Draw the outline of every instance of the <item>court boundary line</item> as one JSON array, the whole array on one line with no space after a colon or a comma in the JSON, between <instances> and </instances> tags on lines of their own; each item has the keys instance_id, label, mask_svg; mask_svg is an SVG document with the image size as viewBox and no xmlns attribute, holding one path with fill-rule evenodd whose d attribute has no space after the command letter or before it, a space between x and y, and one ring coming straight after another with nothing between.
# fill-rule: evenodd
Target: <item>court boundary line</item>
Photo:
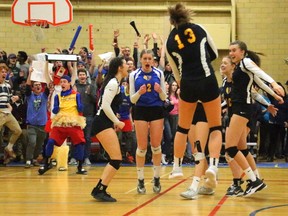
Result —
<instances>
[{"instance_id":1,"label":"court boundary line","mask_svg":"<svg viewBox=\"0 0 288 216\"><path fill-rule=\"evenodd\" d=\"M171 190L175 188L186 181L191 177L189 176L188 178L184 179L173 185L164 191L160 193L154 197L143 203L135 208L124 214L122 215L124 216L128 216L136 212L140 209L151 203L155 200L157 199Z\"/></svg>"}]
</instances>

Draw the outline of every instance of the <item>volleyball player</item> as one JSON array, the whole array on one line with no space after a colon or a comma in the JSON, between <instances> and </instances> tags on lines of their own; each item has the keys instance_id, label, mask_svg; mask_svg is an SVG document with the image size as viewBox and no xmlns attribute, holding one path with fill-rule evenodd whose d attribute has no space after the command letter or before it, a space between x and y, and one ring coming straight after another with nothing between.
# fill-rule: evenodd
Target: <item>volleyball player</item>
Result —
<instances>
[{"instance_id":1,"label":"volleyball player","mask_svg":"<svg viewBox=\"0 0 288 216\"><path fill-rule=\"evenodd\" d=\"M134 108L134 115L133 115L136 134L137 141L136 160L136 164L138 180L137 192L140 194L146 194L146 189L144 183L144 171L145 159L148 143L148 136L150 136L150 140L152 155L154 174L154 179L153 191L158 194L161 190L160 179L161 157L162 155L161 144L163 132L164 114L163 105L166 98L164 76L163 72L153 66L154 56L152 50L143 50L140 55L140 61L142 66L131 73L129 77L130 91L130 101L135 104Z\"/></svg>"},{"instance_id":2,"label":"volleyball player","mask_svg":"<svg viewBox=\"0 0 288 216\"><path fill-rule=\"evenodd\" d=\"M209 136L210 156L209 161L210 165L205 174L212 187L216 187L216 177L218 170L219 157L222 143L221 124L221 103L218 85L211 62L218 57L218 53L215 44L207 31L199 25L192 23L191 21L194 14L191 10L186 8L181 2L168 8L170 18L170 22L174 27L167 40L166 48L167 48L166 54L173 71L175 77L180 86L179 115L179 120L174 142L174 160L173 169L169 177L172 178L179 176L183 176L182 171L182 158L185 151L187 136L197 104L198 100L202 101L209 127Z\"/></svg>"},{"instance_id":3,"label":"volleyball player","mask_svg":"<svg viewBox=\"0 0 288 216\"><path fill-rule=\"evenodd\" d=\"M283 99L279 95L283 96L284 94L282 87L277 84L274 80L255 64L254 59L259 59L256 53L249 50L244 42L240 41L233 41L229 47L229 55L236 66L232 76L233 81L231 90L232 114L229 125L229 129L226 134L226 144L225 148L226 152L226 159L229 161L235 160L242 169L248 178L247 186L243 196L248 196L265 188L266 188L266 184L255 175L246 158L248 150L240 151L237 148L243 137L246 139L247 131L247 123L248 123L252 113L252 101L251 92L253 81L261 88L274 97L279 103L283 103ZM261 79L265 81L271 85L272 89L262 82Z\"/></svg>"},{"instance_id":4,"label":"volleyball player","mask_svg":"<svg viewBox=\"0 0 288 216\"><path fill-rule=\"evenodd\" d=\"M110 195L106 190L110 182L120 167L122 160L122 156L119 141L116 133L114 127L117 129L121 129L125 126L124 122L120 121L116 115L119 111L119 107L122 101L122 97L120 91L120 83L123 77L127 77L128 73L128 65L123 57L116 57L110 61L109 65L109 69L107 74L104 79L101 89L101 97L99 101L99 108L97 113L94 119L92 124L91 135L96 136L105 150L108 154L110 159L109 163L105 167L101 177L97 184L92 191L91 194L95 199L104 202L116 202L117 200Z\"/></svg>"}]
</instances>

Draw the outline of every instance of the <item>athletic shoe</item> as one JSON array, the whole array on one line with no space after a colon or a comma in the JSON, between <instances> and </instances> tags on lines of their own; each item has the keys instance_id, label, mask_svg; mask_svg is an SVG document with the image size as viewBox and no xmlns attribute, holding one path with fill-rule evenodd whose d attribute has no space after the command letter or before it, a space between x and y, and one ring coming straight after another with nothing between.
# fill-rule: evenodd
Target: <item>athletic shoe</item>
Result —
<instances>
[{"instance_id":1,"label":"athletic shoe","mask_svg":"<svg viewBox=\"0 0 288 216\"><path fill-rule=\"evenodd\" d=\"M51 159L51 162L52 166L57 166L57 160L55 159Z\"/></svg>"},{"instance_id":2,"label":"athletic shoe","mask_svg":"<svg viewBox=\"0 0 288 216\"><path fill-rule=\"evenodd\" d=\"M237 196L235 197L243 196L244 192L241 186L239 186L232 184L234 185L232 185L227 189L226 196L232 196L230 197Z\"/></svg>"},{"instance_id":3,"label":"athletic shoe","mask_svg":"<svg viewBox=\"0 0 288 216\"><path fill-rule=\"evenodd\" d=\"M168 163L166 160L166 155L164 154L162 154L161 161L162 165L167 165Z\"/></svg>"},{"instance_id":4,"label":"athletic shoe","mask_svg":"<svg viewBox=\"0 0 288 216\"><path fill-rule=\"evenodd\" d=\"M13 150L9 150L7 146L6 146L4 150L10 158L11 158L15 159L16 157L16 155Z\"/></svg>"},{"instance_id":5,"label":"athletic shoe","mask_svg":"<svg viewBox=\"0 0 288 216\"><path fill-rule=\"evenodd\" d=\"M67 168L65 167L60 167L59 166L58 171L67 171Z\"/></svg>"},{"instance_id":6,"label":"athletic shoe","mask_svg":"<svg viewBox=\"0 0 288 216\"><path fill-rule=\"evenodd\" d=\"M177 178L182 178L183 176L182 167L178 167L180 168L173 168L172 172L170 173L168 178L170 179Z\"/></svg>"},{"instance_id":7,"label":"athletic shoe","mask_svg":"<svg viewBox=\"0 0 288 216\"><path fill-rule=\"evenodd\" d=\"M161 189L160 181L160 177L156 178L155 176L154 178L154 182L153 189L154 193L160 193Z\"/></svg>"},{"instance_id":8,"label":"athletic shoe","mask_svg":"<svg viewBox=\"0 0 288 216\"><path fill-rule=\"evenodd\" d=\"M233 183L229 186L231 187L227 187L229 188L225 191L228 192L231 188L233 186L239 186L237 185L241 186L244 182L241 178L241 180L234 180L233 178Z\"/></svg>"},{"instance_id":9,"label":"athletic shoe","mask_svg":"<svg viewBox=\"0 0 288 216\"><path fill-rule=\"evenodd\" d=\"M92 191L91 194L96 200L103 202L116 202L117 200L115 198L111 197L111 195L105 191L101 191L97 190L96 186Z\"/></svg>"},{"instance_id":10,"label":"athletic shoe","mask_svg":"<svg viewBox=\"0 0 288 216\"><path fill-rule=\"evenodd\" d=\"M42 175L46 172L52 168L52 166L51 161L48 165L46 164L38 169L39 176L40 175Z\"/></svg>"},{"instance_id":11,"label":"athletic shoe","mask_svg":"<svg viewBox=\"0 0 288 216\"><path fill-rule=\"evenodd\" d=\"M256 190L256 192L261 191L261 190L266 188L268 186L263 182L264 180L263 178L262 180L263 184Z\"/></svg>"},{"instance_id":12,"label":"athletic shoe","mask_svg":"<svg viewBox=\"0 0 288 216\"><path fill-rule=\"evenodd\" d=\"M76 173L76 174L87 175L87 171L83 168L79 169L78 170Z\"/></svg>"},{"instance_id":13,"label":"athletic shoe","mask_svg":"<svg viewBox=\"0 0 288 216\"><path fill-rule=\"evenodd\" d=\"M6 165L10 163L12 159L13 158L9 157L9 155L4 152L4 156L3 165Z\"/></svg>"},{"instance_id":14,"label":"athletic shoe","mask_svg":"<svg viewBox=\"0 0 288 216\"><path fill-rule=\"evenodd\" d=\"M138 194L145 194L146 192L145 184L144 183L144 179L140 180L139 178L138 181L137 190Z\"/></svg>"},{"instance_id":15,"label":"athletic shoe","mask_svg":"<svg viewBox=\"0 0 288 216\"><path fill-rule=\"evenodd\" d=\"M24 168L30 168L34 165L32 163L31 165L31 161L26 161Z\"/></svg>"},{"instance_id":16,"label":"athletic shoe","mask_svg":"<svg viewBox=\"0 0 288 216\"><path fill-rule=\"evenodd\" d=\"M198 194L201 195L212 195L216 192L211 188L205 187L206 186L201 186L198 191Z\"/></svg>"},{"instance_id":17,"label":"athletic shoe","mask_svg":"<svg viewBox=\"0 0 288 216\"><path fill-rule=\"evenodd\" d=\"M77 165L78 164L75 158L71 158L68 164L71 165Z\"/></svg>"},{"instance_id":18,"label":"athletic shoe","mask_svg":"<svg viewBox=\"0 0 288 216\"><path fill-rule=\"evenodd\" d=\"M248 183L245 191L244 194L245 197L249 196L267 187L267 185L261 180L257 178L256 181L252 182L251 180L247 180Z\"/></svg>"},{"instance_id":19,"label":"athletic shoe","mask_svg":"<svg viewBox=\"0 0 288 216\"><path fill-rule=\"evenodd\" d=\"M32 165L35 166L40 166L39 162L38 161L34 159L32 162Z\"/></svg>"},{"instance_id":20,"label":"athletic shoe","mask_svg":"<svg viewBox=\"0 0 288 216\"><path fill-rule=\"evenodd\" d=\"M186 199L188 199L192 200L197 199L198 192L193 190L193 189L188 188L188 190L184 192L181 193L180 196Z\"/></svg>"},{"instance_id":21,"label":"athletic shoe","mask_svg":"<svg viewBox=\"0 0 288 216\"><path fill-rule=\"evenodd\" d=\"M125 161L130 164L135 164L133 156L127 153Z\"/></svg>"},{"instance_id":22,"label":"athletic shoe","mask_svg":"<svg viewBox=\"0 0 288 216\"><path fill-rule=\"evenodd\" d=\"M83 165L86 166L91 166L91 162L90 162L89 158L85 158L84 163ZM77 162L76 161L76 163L77 163Z\"/></svg>"},{"instance_id":23,"label":"athletic shoe","mask_svg":"<svg viewBox=\"0 0 288 216\"><path fill-rule=\"evenodd\" d=\"M218 169L216 167L212 166L211 166L206 170L205 175L207 178L205 184L208 188L212 188L212 189L216 188L217 182L217 177Z\"/></svg>"}]
</instances>

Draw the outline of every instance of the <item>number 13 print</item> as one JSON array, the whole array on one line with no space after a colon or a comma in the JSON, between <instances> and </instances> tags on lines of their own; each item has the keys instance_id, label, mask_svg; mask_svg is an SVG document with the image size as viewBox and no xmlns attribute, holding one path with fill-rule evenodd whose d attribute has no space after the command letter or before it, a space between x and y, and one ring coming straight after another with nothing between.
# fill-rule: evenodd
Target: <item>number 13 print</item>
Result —
<instances>
[{"instance_id":1,"label":"number 13 print","mask_svg":"<svg viewBox=\"0 0 288 216\"><path fill-rule=\"evenodd\" d=\"M190 43L194 43L196 41L196 37L192 29L190 28L189 28L184 31L184 35L188 35L189 36L187 40ZM185 47L180 38L178 34L176 34L174 40L175 38L175 40L178 44L178 48L181 49L183 49Z\"/></svg>"}]
</instances>

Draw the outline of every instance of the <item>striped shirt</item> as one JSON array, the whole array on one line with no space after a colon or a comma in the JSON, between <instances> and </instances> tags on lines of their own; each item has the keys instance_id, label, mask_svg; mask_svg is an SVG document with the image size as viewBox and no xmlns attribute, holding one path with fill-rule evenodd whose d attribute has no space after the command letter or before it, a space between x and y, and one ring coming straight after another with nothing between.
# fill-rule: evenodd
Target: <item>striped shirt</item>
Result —
<instances>
[{"instance_id":1,"label":"striped shirt","mask_svg":"<svg viewBox=\"0 0 288 216\"><path fill-rule=\"evenodd\" d=\"M0 86L0 112L7 113L11 113L11 112L8 108L7 104L9 104L12 94L11 90L11 86L9 84L5 83L1 83Z\"/></svg>"}]
</instances>

